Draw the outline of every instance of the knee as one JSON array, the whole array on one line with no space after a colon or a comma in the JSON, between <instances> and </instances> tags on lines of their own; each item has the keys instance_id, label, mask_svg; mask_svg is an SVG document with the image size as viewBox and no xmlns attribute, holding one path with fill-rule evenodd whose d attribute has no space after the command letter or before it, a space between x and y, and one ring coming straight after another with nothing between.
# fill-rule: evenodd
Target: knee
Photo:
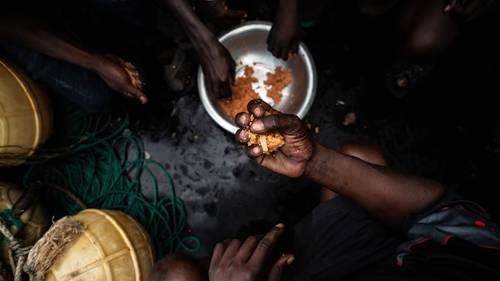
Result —
<instances>
[{"instance_id":1,"label":"knee","mask_svg":"<svg viewBox=\"0 0 500 281\"><path fill-rule=\"evenodd\" d=\"M351 156L372 164L382 166L386 166L386 162L383 156L383 154L379 146L375 145L367 144L361 145L363 144L359 144L347 143L349 144L344 144L340 146L337 150L341 153Z\"/></svg>"},{"instance_id":2,"label":"knee","mask_svg":"<svg viewBox=\"0 0 500 281\"><path fill-rule=\"evenodd\" d=\"M428 33L422 33L416 32L408 37L403 47L403 53L410 57L425 57L430 56L441 53L446 47L446 44L445 44L432 34Z\"/></svg>"},{"instance_id":3,"label":"knee","mask_svg":"<svg viewBox=\"0 0 500 281\"><path fill-rule=\"evenodd\" d=\"M457 36L457 29L448 19L440 19L436 20L433 20L415 25L410 32L405 35L406 40L403 44L403 54L410 57L419 57L423 58L428 57L432 57L441 54L451 47Z\"/></svg>"},{"instance_id":4,"label":"knee","mask_svg":"<svg viewBox=\"0 0 500 281\"><path fill-rule=\"evenodd\" d=\"M156 263L151 273L149 280L152 281L205 281L207 280L206 276L195 262L189 259L177 257L167 256L161 260Z\"/></svg>"}]
</instances>

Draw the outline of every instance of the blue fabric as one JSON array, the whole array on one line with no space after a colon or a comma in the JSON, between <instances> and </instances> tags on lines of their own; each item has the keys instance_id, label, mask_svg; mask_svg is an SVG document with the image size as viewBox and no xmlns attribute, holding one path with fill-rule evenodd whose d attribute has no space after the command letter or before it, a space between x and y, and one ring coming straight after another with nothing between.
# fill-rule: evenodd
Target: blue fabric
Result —
<instances>
[{"instance_id":1,"label":"blue fabric","mask_svg":"<svg viewBox=\"0 0 500 281\"><path fill-rule=\"evenodd\" d=\"M18 46L4 44L0 44L0 55L15 63L20 67L25 70L32 79L43 84L55 93L65 98L88 112L98 112L105 111L110 107L112 99L113 93L99 76L93 72L75 65L48 57L31 50Z\"/></svg>"}]
</instances>

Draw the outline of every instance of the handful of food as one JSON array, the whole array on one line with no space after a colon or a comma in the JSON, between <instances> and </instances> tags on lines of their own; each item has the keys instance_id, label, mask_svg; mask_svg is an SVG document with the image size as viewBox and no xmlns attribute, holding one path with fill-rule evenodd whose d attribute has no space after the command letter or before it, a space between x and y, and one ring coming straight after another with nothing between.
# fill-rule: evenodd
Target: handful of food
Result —
<instances>
[{"instance_id":1,"label":"handful of food","mask_svg":"<svg viewBox=\"0 0 500 281\"><path fill-rule=\"evenodd\" d=\"M270 154L274 152L284 145L285 143L284 137L279 133L262 134L258 134L248 131L248 138L247 146L258 145L261 147L264 154ZM249 128L251 126L253 121L255 117L251 113L250 118Z\"/></svg>"}]
</instances>

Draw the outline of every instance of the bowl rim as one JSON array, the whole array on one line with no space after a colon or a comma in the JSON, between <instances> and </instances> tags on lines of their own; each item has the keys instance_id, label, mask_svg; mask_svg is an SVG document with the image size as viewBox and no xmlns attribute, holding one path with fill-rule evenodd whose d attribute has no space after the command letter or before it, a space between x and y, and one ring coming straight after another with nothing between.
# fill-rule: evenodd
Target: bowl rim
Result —
<instances>
[{"instance_id":1,"label":"bowl rim","mask_svg":"<svg viewBox=\"0 0 500 281\"><path fill-rule=\"evenodd\" d=\"M310 93L306 97L304 102L296 114L301 119L307 114L313 103L316 95L317 87L317 75L315 63L311 53L305 44L300 40L299 45L298 54L303 56L305 63L309 80L310 82L307 88L307 93ZM203 71L201 65L200 65L198 70L197 81L199 96L205 109L211 118L220 126L227 131L233 134L240 128L228 121L216 110L215 106L212 106L206 90ZM218 38L219 42L223 43L226 38L234 33L251 29L257 28L268 31L271 29L273 23L265 21L247 21L247 22L240 24L221 34Z\"/></svg>"}]
</instances>

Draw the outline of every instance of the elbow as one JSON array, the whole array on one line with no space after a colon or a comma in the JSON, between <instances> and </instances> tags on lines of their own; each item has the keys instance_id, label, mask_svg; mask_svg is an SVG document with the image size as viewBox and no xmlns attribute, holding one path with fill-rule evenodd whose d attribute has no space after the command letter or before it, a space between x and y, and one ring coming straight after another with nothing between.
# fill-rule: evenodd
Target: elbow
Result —
<instances>
[{"instance_id":1,"label":"elbow","mask_svg":"<svg viewBox=\"0 0 500 281\"><path fill-rule=\"evenodd\" d=\"M426 203L426 207L429 207L436 203L445 193L447 189L445 186L437 182L433 182L433 183L429 188L426 195L427 198L423 199L427 202L423 202Z\"/></svg>"}]
</instances>

